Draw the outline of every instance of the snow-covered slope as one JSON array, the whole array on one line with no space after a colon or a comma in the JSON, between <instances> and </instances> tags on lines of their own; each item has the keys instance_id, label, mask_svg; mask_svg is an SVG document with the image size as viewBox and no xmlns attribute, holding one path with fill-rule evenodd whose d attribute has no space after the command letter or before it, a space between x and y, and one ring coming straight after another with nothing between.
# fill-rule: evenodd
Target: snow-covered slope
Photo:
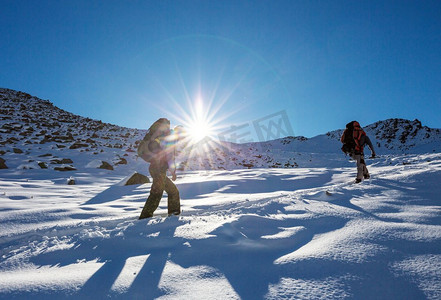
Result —
<instances>
[{"instance_id":1,"label":"snow-covered slope","mask_svg":"<svg viewBox=\"0 0 441 300\"><path fill-rule=\"evenodd\" d=\"M441 299L441 205L440 200L441 154L384 157L368 163L373 178L358 185L349 183L355 175L355 167L272 169L241 169L229 171L195 171L180 173L176 182L181 194L182 216L163 218L167 211L164 198L153 219L137 220L151 185L120 186L126 172L120 168L113 171L91 169L87 172L72 171L79 184L70 186L52 170L28 170L20 174L11 170L0 170L0 299L107 299L365 299Z\"/></svg>"},{"instance_id":2,"label":"snow-covered slope","mask_svg":"<svg viewBox=\"0 0 441 300\"><path fill-rule=\"evenodd\" d=\"M127 164L134 170L145 169L145 163L137 157L135 152L137 143L145 134L144 130L126 128L78 116L58 108L48 101L39 99L28 94L6 89L0 89L0 153L5 165L9 168L16 169L44 168L62 170L79 170L93 166L102 166L102 161L108 162L102 167L117 168ZM340 150L339 139L343 130L337 130L310 139L302 137L287 137L267 142L243 144L211 141L191 148L181 149L178 153L177 161L182 170L255 168L260 167L282 168L305 167L342 164L346 159ZM366 126L365 129L375 145L377 154L391 154L441 152L441 131L423 126L418 120L412 121L397 119L390 119ZM332 159L324 161L323 153L327 153Z\"/></svg>"}]
</instances>

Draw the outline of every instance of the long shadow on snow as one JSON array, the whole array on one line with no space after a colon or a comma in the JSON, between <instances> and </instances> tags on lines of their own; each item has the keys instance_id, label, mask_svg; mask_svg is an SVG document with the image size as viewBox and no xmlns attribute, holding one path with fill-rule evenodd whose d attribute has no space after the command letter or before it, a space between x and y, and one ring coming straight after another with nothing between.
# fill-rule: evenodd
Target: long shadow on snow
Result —
<instances>
[{"instance_id":1,"label":"long shadow on snow","mask_svg":"<svg viewBox=\"0 0 441 300\"><path fill-rule=\"evenodd\" d=\"M376 257L369 261L358 263L314 258L285 264L274 264L275 260L298 249L311 241L316 234L331 232L345 226L347 220L338 217L328 216L304 220L277 220L247 215L231 223L227 223L212 232L213 237L201 240L190 240L191 247L183 246L185 239L173 237L176 228L183 223L176 218L165 219L163 223L146 226L135 226L125 231L126 239L115 236L109 239L94 239L83 241L78 241L76 246L68 250L59 250L37 256L30 260L39 265L65 265L76 263L78 259L92 260L97 258L104 264L84 285L78 293L72 294L72 298L97 299L115 296L128 297L135 299L152 299L162 296L165 292L158 287L166 262L171 261L185 267L190 267L202 265L213 267L223 274L239 296L243 299L262 299L268 291L269 284L277 283L283 278L298 278L302 280L328 280L329 276L338 277L346 277L350 274L350 278L344 281L345 289L350 291L356 297L362 295L367 298L399 299L407 295L413 298L425 298L416 285L405 278L392 274L389 267L389 255ZM126 294L114 294L109 290L121 272L128 257L150 254ZM263 237L279 233L280 228L300 227L293 236L273 239ZM408 256L413 251L393 251L395 260L399 260ZM159 230L159 236L150 238L140 237L139 232L153 233ZM401 248L400 242L391 249ZM17 295L26 296L18 291Z\"/></svg>"},{"instance_id":2,"label":"long shadow on snow","mask_svg":"<svg viewBox=\"0 0 441 300\"><path fill-rule=\"evenodd\" d=\"M135 195L144 194L148 191L142 190L135 190L140 185L121 186L115 185L111 186L107 189L93 197L86 202L80 205L85 205L98 204L110 202L120 199L127 195Z\"/></svg>"},{"instance_id":3,"label":"long shadow on snow","mask_svg":"<svg viewBox=\"0 0 441 300\"><path fill-rule=\"evenodd\" d=\"M352 203L351 201L354 197L355 193L351 196L348 196L329 201L328 202L332 204L344 207L357 211L369 217L380 221L387 222L403 222L402 220L398 219L392 219L388 218L388 219L380 217ZM359 192L360 197L363 194Z\"/></svg>"},{"instance_id":4,"label":"long shadow on snow","mask_svg":"<svg viewBox=\"0 0 441 300\"><path fill-rule=\"evenodd\" d=\"M70 249L58 250L40 254L29 260L38 266L47 265L60 267L78 263L78 260L97 261L104 264L85 283L79 292L72 294L72 298L91 299L101 299L113 296L118 296L117 292L112 292L111 288L121 272L127 259L135 256L150 255L131 286L130 293L132 299L153 299L164 294L157 288L170 252L174 249L179 249L178 245L182 245L183 239L173 238L176 228L180 224L177 218L167 218L162 223L150 225L146 227L139 223L135 226L128 227L121 236L114 235L109 238L79 238ZM147 237L142 234L146 235L160 231L157 237Z\"/></svg>"},{"instance_id":5,"label":"long shadow on snow","mask_svg":"<svg viewBox=\"0 0 441 300\"><path fill-rule=\"evenodd\" d=\"M388 218L381 217L371 212L366 210L359 206L354 204L352 200L359 198L371 198L372 194L368 194L365 190L359 190L354 189L350 190L344 190L344 194L333 194L330 196L324 196L328 198L326 202L339 206L347 208L352 210L357 211L368 217L375 219L379 221L388 222L395 222L400 223L405 222L401 219L397 218L393 218L387 217ZM320 192L321 196L318 196L318 194L312 195L308 195L303 197L304 199L309 200L323 201L323 192Z\"/></svg>"},{"instance_id":6,"label":"long shadow on snow","mask_svg":"<svg viewBox=\"0 0 441 300\"><path fill-rule=\"evenodd\" d=\"M402 192L402 194L399 199L405 205L425 206L430 207L434 210L441 211L441 202L439 201L441 192L441 184L433 185L433 179L426 180L424 176L413 182L406 184L406 188L398 186L395 181L384 179L378 179L374 181L376 185L392 190L398 190ZM424 220L420 220L419 224L436 225L441 225L441 214L433 212L433 214L425 216ZM436 172L429 175L434 176L441 177L441 172Z\"/></svg>"},{"instance_id":7,"label":"long shadow on snow","mask_svg":"<svg viewBox=\"0 0 441 300\"><path fill-rule=\"evenodd\" d=\"M301 189L313 188L318 186L322 186L331 181L332 177L332 173L328 171L321 174L314 174L304 178L305 174L297 175L293 175L267 174L255 179L227 180L219 181L218 180L177 184L182 198L186 199L199 198L207 194L213 193L222 188L222 193L252 194L257 193L268 193L278 191L295 191ZM299 179L294 179L297 177L302 177Z\"/></svg>"},{"instance_id":8,"label":"long shadow on snow","mask_svg":"<svg viewBox=\"0 0 441 300\"><path fill-rule=\"evenodd\" d=\"M210 266L220 271L227 279L240 297L244 299L260 299L267 293L269 284L278 282L283 276L289 276L291 270L284 271L283 267L274 264L275 260L281 256L292 252L311 241L314 235L335 230L344 226L348 220L336 217L328 216L304 220L276 220L258 216L242 216L237 221L225 224L211 233L215 237L199 240L191 240L174 237L174 233L177 227L184 224L182 220L175 218L167 218L162 223L145 226L136 225L125 229L123 236L114 234L109 238L79 238L70 249L63 249L40 254L30 259L35 265L63 266L76 263L80 260L92 261L96 259L104 265L90 277L78 293L73 294L72 297L91 298L102 298L119 295L110 290L122 270L127 259L134 256L150 255L127 292L123 295L133 298L150 299L158 297L164 294L158 287L166 262L170 260L184 267L189 267L203 265ZM265 236L280 233L281 228L292 228L299 227L294 235L284 238L261 238ZM158 236L145 237L141 235L160 231ZM191 242L191 247L186 246L183 242Z\"/></svg>"},{"instance_id":9,"label":"long shadow on snow","mask_svg":"<svg viewBox=\"0 0 441 300\"><path fill-rule=\"evenodd\" d=\"M273 263L276 259L298 249L311 241L314 235L335 230L341 228L346 224L347 220L329 216L303 220L277 220L248 215L240 218L234 222L225 224L211 233L214 237L204 240L192 240L190 248L186 247L172 253L171 260L184 267L190 267L198 265L205 265L213 267L221 272L227 279L238 295L243 299L262 299L268 291L269 284L279 282L282 278L290 275L292 271ZM283 238L261 238L266 235L273 235L279 233L281 227L290 228L302 226L294 236Z\"/></svg>"},{"instance_id":10,"label":"long shadow on snow","mask_svg":"<svg viewBox=\"0 0 441 300\"><path fill-rule=\"evenodd\" d=\"M429 174L418 174L411 177L414 180L410 181L408 177L409 182L401 183L404 187L398 185L396 181L387 179L375 179L374 184L383 187L387 189L398 190L406 194L410 198L408 203L415 205L440 206L441 204L439 200L441 192L441 185L435 184L433 178L441 178L441 171L437 171Z\"/></svg>"},{"instance_id":11,"label":"long shadow on snow","mask_svg":"<svg viewBox=\"0 0 441 300\"><path fill-rule=\"evenodd\" d=\"M433 184L433 177L441 177L441 172L437 171L429 174L417 174L410 177L412 180L407 179L408 182L398 182L395 180L386 179L382 178L378 179L377 178L372 181L373 185L380 187L387 191L397 191L400 195L392 200L397 204L434 207L440 211L441 209L441 204L439 200L439 196L441 193L441 185ZM441 225L441 215L434 213L431 215L427 215L423 221L423 219L419 220L418 224L437 225ZM404 222L401 219L396 222ZM386 221L386 219L379 218L384 221Z\"/></svg>"},{"instance_id":12,"label":"long shadow on snow","mask_svg":"<svg viewBox=\"0 0 441 300\"><path fill-rule=\"evenodd\" d=\"M109 291L122 270L127 259L133 256L150 254L148 258L137 275L130 288L130 297L133 299L154 299L164 295L164 292L158 289L159 282L168 258L170 250L175 248L178 239L173 239L174 233L178 224L178 220L171 220L170 226L162 229L157 237L163 244L165 239L170 241L164 245L154 245L147 250L142 244L137 248L128 247L129 251L120 256L112 257L112 255L108 255L108 259L105 263L83 286L79 294L82 298L93 295L94 300L99 293L103 297L113 294ZM97 286L100 291L97 294Z\"/></svg>"}]
</instances>

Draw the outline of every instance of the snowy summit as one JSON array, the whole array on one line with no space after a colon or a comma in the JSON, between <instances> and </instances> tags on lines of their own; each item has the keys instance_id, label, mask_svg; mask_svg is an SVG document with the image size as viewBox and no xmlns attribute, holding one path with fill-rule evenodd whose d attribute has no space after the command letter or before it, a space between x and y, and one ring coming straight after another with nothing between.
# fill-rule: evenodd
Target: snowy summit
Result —
<instances>
[{"instance_id":1,"label":"snowy summit","mask_svg":"<svg viewBox=\"0 0 441 300\"><path fill-rule=\"evenodd\" d=\"M424 126L419 120L391 119L364 126L380 157L366 160L372 178L354 185L355 165L340 150L341 129L311 138L288 137L266 142L242 144L218 143L192 151L183 147L177 152L178 178L176 183L181 195L182 215L167 217L167 201L163 199L153 218L137 220L152 183L129 184L137 173L149 176L147 163L137 157L136 148L146 131L122 127L74 115L56 107L51 103L28 94L0 88L0 299L102 299L109 298L132 299L434 299L441 298L441 145L441 130Z\"/></svg>"}]
</instances>

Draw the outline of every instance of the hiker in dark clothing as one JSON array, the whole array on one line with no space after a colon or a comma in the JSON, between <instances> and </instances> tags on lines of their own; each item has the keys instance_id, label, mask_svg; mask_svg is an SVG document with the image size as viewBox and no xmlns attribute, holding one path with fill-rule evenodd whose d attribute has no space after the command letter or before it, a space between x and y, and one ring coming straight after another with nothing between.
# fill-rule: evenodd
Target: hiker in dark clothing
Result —
<instances>
[{"instance_id":1,"label":"hiker in dark clothing","mask_svg":"<svg viewBox=\"0 0 441 300\"><path fill-rule=\"evenodd\" d=\"M366 144L367 144L371 151L372 155L371 158L376 156L372 143L369 138L356 120L346 124L346 128L341 138L343 145L342 149L345 153L350 155L357 163L357 176L355 182L357 183L361 182L363 178L365 179L369 179L370 175L366 166L363 149Z\"/></svg>"},{"instance_id":2,"label":"hiker in dark clothing","mask_svg":"<svg viewBox=\"0 0 441 300\"><path fill-rule=\"evenodd\" d=\"M173 138L170 129L170 121L162 117L152 125L138 148L138 155L150 163L149 171L153 181L149 196L140 215L139 219L152 217L154 212L158 207L164 191L165 190L168 196L168 215L180 215L180 199L179 192L172 180L176 180L176 169L174 161L174 147ZM171 181L167 176L168 169L173 177Z\"/></svg>"}]
</instances>

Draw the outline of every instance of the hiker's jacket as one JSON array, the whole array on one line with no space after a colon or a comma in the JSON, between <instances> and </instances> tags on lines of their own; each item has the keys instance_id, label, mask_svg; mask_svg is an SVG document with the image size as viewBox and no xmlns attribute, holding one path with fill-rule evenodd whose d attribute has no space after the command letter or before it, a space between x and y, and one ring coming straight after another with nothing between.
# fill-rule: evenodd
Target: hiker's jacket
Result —
<instances>
[{"instance_id":1,"label":"hiker's jacket","mask_svg":"<svg viewBox=\"0 0 441 300\"><path fill-rule=\"evenodd\" d=\"M175 158L175 143L168 140L167 137L157 138L153 140L149 143L149 148L154 155L152 161L156 161L157 165L165 166L172 172L176 171Z\"/></svg>"},{"instance_id":2,"label":"hiker's jacket","mask_svg":"<svg viewBox=\"0 0 441 300\"><path fill-rule=\"evenodd\" d=\"M363 153L364 147L367 144L371 151L374 152L373 144L372 143L370 139L366 134L363 129L359 126L358 122L354 122L354 128L352 131L349 129L345 129L341 137L341 142L345 144L346 136L347 135L352 135L353 140L354 144L354 148L353 150L357 153Z\"/></svg>"}]
</instances>

